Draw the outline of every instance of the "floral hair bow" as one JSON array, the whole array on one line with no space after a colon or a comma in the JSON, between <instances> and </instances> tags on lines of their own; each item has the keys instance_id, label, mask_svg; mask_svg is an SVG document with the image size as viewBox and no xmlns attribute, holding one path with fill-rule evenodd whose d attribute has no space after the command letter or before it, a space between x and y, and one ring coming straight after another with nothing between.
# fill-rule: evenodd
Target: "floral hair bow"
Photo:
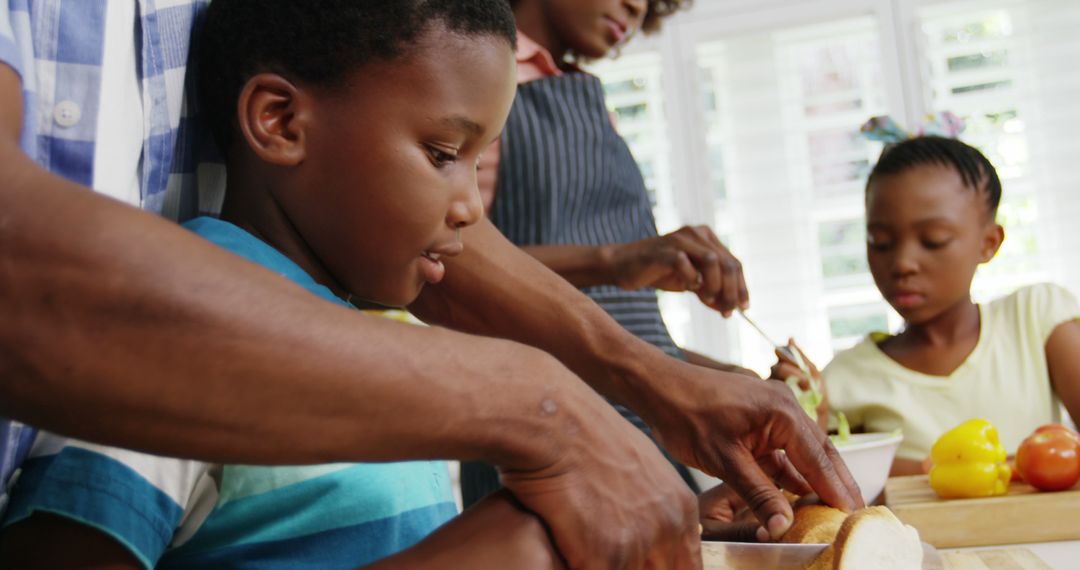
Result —
<instances>
[{"instance_id":1,"label":"floral hair bow","mask_svg":"<svg viewBox=\"0 0 1080 570\"><path fill-rule=\"evenodd\" d=\"M937 136L956 139L964 131L966 126L963 120L952 112L945 111L927 115L923 123L912 133L902 128L890 116L881 116L873 117L862 126L860 131L867 139L884 143L888 146L898 144L907 140L921 136Z\"/></svg>"}]
</instances>

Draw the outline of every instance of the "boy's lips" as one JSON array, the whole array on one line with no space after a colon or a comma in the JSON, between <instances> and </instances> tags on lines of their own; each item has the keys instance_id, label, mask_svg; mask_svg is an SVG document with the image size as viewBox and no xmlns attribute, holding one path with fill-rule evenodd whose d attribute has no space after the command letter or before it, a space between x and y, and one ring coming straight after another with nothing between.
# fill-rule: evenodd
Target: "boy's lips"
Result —
<instances>
[{"instance_id":1,"label":"boy's lips","mask_svg":"<svg viewBox=\"0 0 1080 570\"><path fill-rule=\"evenodd\" d=\"M445 267L441 259L443 255L452 257L460 254L463 250L463 245L459 240L451 243L436 246L428 250L423 251L420 256L421 272L424 279L427 283L435 284L441 281L445 275Z\"/></svg>"},{"instance_id":2,"label":"boy's lips","mask_svg":"<svg viewBox=\"0 0 1080 570\"><path fill-rule=\"evenodd\" d=\"M426 252L420 256L420 269L421 275L425 281L431 284L436 284L440 282L445 275L445 266L439 259Z\"/></svg>"}]
</instances>

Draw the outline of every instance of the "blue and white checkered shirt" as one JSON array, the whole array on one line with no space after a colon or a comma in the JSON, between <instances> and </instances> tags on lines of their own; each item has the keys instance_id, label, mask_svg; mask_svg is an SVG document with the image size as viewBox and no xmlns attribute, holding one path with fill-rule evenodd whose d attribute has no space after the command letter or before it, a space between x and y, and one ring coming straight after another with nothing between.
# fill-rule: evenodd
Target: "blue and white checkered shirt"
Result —
<instances>
[{"instance_id":1,"label":"blue and white checkered shirt","mask_svg":"<svg viewBox=\"0 0 1080 570\"><path fill-rule=\"evenodd\" d=\"M0 62L14 69L20 76L24 95L22 149L42 167L73 181L90 187L93 182L105 39L107 0L0 0ZM207 130L197 128L194 116L194 82L189 80L188 58L194 26L209 0L112 0L136 1L137 17L133 30L142 95L143 140L139 168L142 207L180 221L215 210L223 195L222 175ZM0 512L6 501L6 481L24 456L32 435L26 426L0 420Z\"/></svg>"}]
</instances>

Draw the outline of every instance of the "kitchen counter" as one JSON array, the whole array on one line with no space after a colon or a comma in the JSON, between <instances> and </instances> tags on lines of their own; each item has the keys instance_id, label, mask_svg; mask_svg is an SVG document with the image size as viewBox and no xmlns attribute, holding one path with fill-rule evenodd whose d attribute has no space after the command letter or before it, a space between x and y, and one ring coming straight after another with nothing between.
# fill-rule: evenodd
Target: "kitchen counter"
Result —
<instances>
[{"instance_id":1,"label":"kitchen counter","mask_svg":"<svg viewBox=\"0 0 1080 570\"><path fill-rule=\"evenodd\" d=\"M1080 567L1080 541L1063 541L1056 542L1010 545L985 546L957 549L941 549L943 553L950 552L979 551L1005 549L1026 549L1031 551L1054 570L1073 570Z\"/></svg>"}]
</instances>

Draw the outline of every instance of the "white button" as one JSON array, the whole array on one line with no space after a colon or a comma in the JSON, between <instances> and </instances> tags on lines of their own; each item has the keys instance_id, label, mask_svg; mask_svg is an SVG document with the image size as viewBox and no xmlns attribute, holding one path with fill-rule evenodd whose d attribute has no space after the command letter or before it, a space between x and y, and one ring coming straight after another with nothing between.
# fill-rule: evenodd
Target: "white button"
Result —
<instances>
[{"instance_id":1,"label":"white button","mask_svg":"<svg viewBox=\"0 0 1080 570\"><path fill-rule=\"evenodd\" d=\"M57 104L54 108L54 121L61 127L68 128L78 124L81 118L81 109L79 105L73 101L66 100Z\"/></svg>"}]
</instances>

